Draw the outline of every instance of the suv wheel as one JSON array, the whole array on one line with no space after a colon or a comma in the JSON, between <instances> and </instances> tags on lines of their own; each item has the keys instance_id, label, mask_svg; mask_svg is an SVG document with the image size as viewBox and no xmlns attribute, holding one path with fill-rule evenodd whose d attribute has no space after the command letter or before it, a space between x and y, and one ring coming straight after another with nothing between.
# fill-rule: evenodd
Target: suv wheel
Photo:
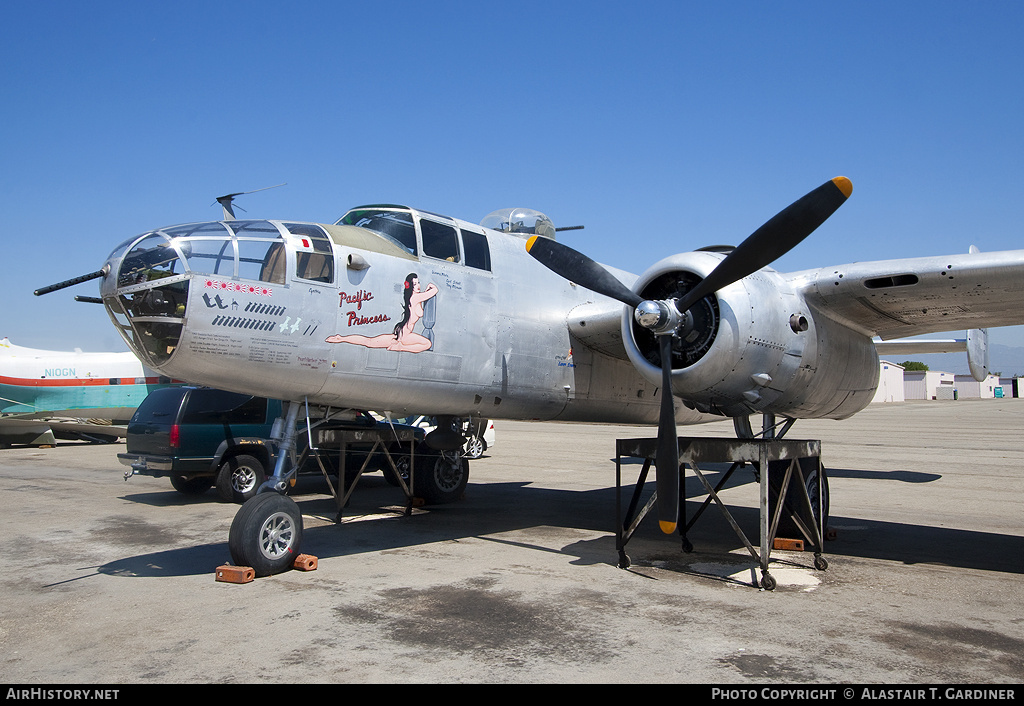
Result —
<instances>
[{"instance_id":1,"label":"suv wheel","mask_svg":"<svg viewBox=\"0 0 1024 706\"><path fill-rule=\"evenodd\" d=\"M256 458L245 454L241 454L227 459L221 466L216 477L216 485L218 494L223 501L228 502L242 503L254 496L259 488L266 480L266 475L263 464Z\"/></svg>"}]
</instances>

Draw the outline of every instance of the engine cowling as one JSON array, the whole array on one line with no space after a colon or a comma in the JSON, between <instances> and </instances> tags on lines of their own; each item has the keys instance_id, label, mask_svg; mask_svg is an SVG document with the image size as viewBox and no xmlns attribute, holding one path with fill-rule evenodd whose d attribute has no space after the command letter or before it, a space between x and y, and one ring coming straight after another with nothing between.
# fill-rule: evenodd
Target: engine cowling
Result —
<instances>
[{"instance_id":1,"label":"engine cowling","mask_svg":"<svg viewBox=\"0 0 1024 706\"><path fill-rule=\"evenodd\" d=\"M858 412L871 401L879 378L878 359L871 339L811 310L801 296L780 273L766 267L705 297L691 308L672 342L673 392L688 406L700 411L732 416L766 413L802 418L817 417L844 418ZM708 250L673 255L649 268L636 282L633 289L644 298L654 300L677 299L712 271L725 255L722 251ZM661 385L661 361L656 335L636 323L627 308L622 319L622 335L628 357L645 378L655 384Z\"/></svg>"}]
</instances>

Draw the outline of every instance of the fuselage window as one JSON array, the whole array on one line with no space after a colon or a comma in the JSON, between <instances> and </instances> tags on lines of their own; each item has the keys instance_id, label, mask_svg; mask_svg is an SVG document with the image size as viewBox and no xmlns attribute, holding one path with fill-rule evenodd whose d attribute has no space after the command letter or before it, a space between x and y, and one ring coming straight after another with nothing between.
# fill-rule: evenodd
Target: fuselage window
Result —
<instances>
[{"instance_id":1,"label":"fuselage window","mask_svg":"<svg viewBox=\"0 0 1024 706\"><path fill-rule=\"evenodd\" d=\"M462 237L465 256L465 262L468 266L483 270L490 271L491 267L489 246L486 235L465 230L460 230Z\"/></svg>"},{"instance_id":2,"label":"fuselage window","mask_svg":"<svg viewBox=\"0 0 1024 706\"><path fill-rule=\"evenodd\" d=\"M458 241L455 228L437 222L424 219L420 219L420 225L422 237L424 255L451 262L459 262Z\"/></svg>"},{"instance_id":3,"label":"fuselage window","mask_svg":"<svg viewBox=\"0 0 1024 706\"><path fill-rule=\"evenodd\" d=\"M407 212L370 209L352 210L344 216L336 225L352 225L373 231L387 238L414 256L418 253L416 242L415 228L411 214Z\"/></svg>"},{"instance_id":4,"label":"fuselage window","mask_svg":"<svg viewBox=\"0 0 1024 706\"><path fill-rule=\"evenodd\" d=\"M334 253L330 242L325 233L316 225L285 223L285 227L294 235L299 237L302 247L296 250L296 277L329 284L334 281ZM306 247L312 247L313 251L309 252Z\"/></svg>"}]
</instances>

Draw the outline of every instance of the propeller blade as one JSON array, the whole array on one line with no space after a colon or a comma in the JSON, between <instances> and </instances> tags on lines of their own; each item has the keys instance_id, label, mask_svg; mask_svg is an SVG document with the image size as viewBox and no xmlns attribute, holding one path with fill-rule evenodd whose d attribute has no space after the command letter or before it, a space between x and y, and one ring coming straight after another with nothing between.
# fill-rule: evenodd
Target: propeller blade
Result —
<instances>
[{"instance_id":1,"label":"propeller blade","mask_svg":"<svg viewBox=\"0 0 1024 706\"><path fill-rule=\"evenodd\" d=\"M671 353L672 335L660 335L659 339L662 368L662 383L659 425L655 464L656 474L657 504L660 529L667 534L675 532L677 526L679 513L679 457L673 398L671 387L672 369Z\"/></svg>"},{"instance_id":2,"label":"propeller blade","mask_svg":"<svg viewBox=\"0 0 1024 706\"><path fill-rule=\"evenodd\" d=\"M104 277L108 274L109 268L105 265L102 269L88 274L73 278L38 289L33 291L35 296L40 296L88 281L102 277Z\"/></svg>"},{"instance_id":3,"label":"propeller blade","mask_svg":"<svg viewBox=\"0 0 1024 706\"><path fill-rule=\"evenodd\" d=\"M592 291L608 296L635 308L643 299L627 287L601 265L583 254L557 241L537 236L533 236L527 240L526 248L530 255L555 273Z\"/></svg>"},{"instance_id":4,"label":"propeller blade","mask_svg":"<svg viewBox=\"0 0 1024 706\"><path fill-rule=\"evenodd\" d=\"M852 183L848 178L840 176L822 184L781 211L764 224L739 245L699 284L676 303L679 312L684 312L705 296L747 276L768 265L793 248L823 223L842 205L852 192Z\"/></svg>"}]
</instances>

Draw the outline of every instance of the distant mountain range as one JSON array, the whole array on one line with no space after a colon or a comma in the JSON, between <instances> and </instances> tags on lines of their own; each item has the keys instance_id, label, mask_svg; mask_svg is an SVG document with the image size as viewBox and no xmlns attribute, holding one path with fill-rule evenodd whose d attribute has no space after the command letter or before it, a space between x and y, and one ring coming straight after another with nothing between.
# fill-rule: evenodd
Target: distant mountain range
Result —
<instances>
[{"instance_id":1,"label":"distant mountain range","mask_svg":"<svg viewBox=\"0 0 1024 706\"><path fill-rule=\"evenodd\" d=\"M900 364L908 360L920 362L928 366L930 370L935 370L957 374L970 374L965 352L955 354L938 354L886 356L890 362ZM1015 347L997 344L990 344L990 370L994 373L999 373L1004 376L1024 376L1024 347Z\"/></svg>"}]
</instances>

